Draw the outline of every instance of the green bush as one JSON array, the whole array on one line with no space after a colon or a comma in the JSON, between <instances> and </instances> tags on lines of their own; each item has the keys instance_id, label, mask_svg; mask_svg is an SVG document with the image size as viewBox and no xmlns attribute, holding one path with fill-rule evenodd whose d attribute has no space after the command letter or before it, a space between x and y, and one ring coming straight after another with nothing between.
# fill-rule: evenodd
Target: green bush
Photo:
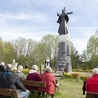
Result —
<instances>
[{"instance_id":1,"label":"green bush","mask_svg":"<svg viewBox=\"0 0 98 98\"><path fill-rule=\"evenodd\" d=\"M65 71L64 75L64 78L72 78L72 75L70 73L66 73Z\"/></svg>"},{"instance_id":2,"label":"green bush","mask_svg":"<svg viewBox=\"0 0 98 98\"><path fill-rule=\"evenodd\" d=\"M23 73L25 74L29 74L28 73L30 69L23 69Z\"/></svg>"},{"instance_id":3,"label":"green bush","mask_svg":"<svg viewBox=\"0 0 98 98\"><path fill-rule=\"evenodd\" d=\"M68 73L64 72L64 78L68 78L73 79L73 78L78 79L80 78L81 80L85 80L91 76L81 75L78 73Z\"/></svg>"},{"instance_id":4,"label":"green bush","mask_svg":"<svg viewBox=\"0 0 98 98\"><path fill-rule=\"evenodd\" d=\"M85 80L90 77L85 75L83 76L81 76L80 79Z\"/></svg>"}]
</instances>

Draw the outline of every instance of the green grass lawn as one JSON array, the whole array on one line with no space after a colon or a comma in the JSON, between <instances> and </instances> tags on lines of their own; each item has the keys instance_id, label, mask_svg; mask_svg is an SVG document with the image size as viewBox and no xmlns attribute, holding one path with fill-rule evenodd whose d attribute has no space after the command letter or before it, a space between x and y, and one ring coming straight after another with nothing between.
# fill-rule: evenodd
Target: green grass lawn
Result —
<instances>
[{"instance_id":1,"label":"green grass lawn","mask_svg":"<svg viewBox=\"0 0 98 98\"><path fill-rule=\"evenodd\" d=\"M60 79L59 81L61 85L60 88L60 90L55 93L55 98L85 98L82 94L82 89L83 81L79 82L78 79ZM32 95L31 94L29 98L43 98L41 97L37 97L37 94L36 93ZM50 97L49 96L49 98L50 98Z\"/></svg>"}]
</instances>

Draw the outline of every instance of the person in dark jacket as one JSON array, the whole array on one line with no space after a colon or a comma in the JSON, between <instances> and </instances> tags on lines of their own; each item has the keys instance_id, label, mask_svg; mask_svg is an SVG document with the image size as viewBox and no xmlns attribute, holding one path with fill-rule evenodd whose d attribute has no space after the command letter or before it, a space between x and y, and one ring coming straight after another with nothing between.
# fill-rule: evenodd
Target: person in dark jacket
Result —
<instances>
[{"instance_id":1,"label":"person in dark jacket","mask_svg":"<svg viewBox=\"0 0 98 98\"><path fill-rule=\"evenodd\" d=\"M6 68L2 65L0 63L0 71L1 73L6 71Z\"/></svg>"},{"instance_id":2,"label":"person in dark jacket","mask_svg":"<svg viewBox=\"0 0 98 98\"><path fill-rule=\"evenodd\" d=\"M85 95L86 89L85 90L86 79L83 83L82 92L83 90L83 95Z\"/></svg>"},{"instance_id":3,"label":"person in dark jacket","mask_svg":"<svg viewBox=\"0 0 98 98\"><path fill-rule=\"evenodd\" d=\"M17 75L13 72L11 70L12 65L11 64L7 64L6 68L6 72L5 70L0 71L0 88L6 88L17 89L18 97L21 98L28 98L29 94L29 91L27 90L26 89L22 83L21 82L18 76L19 75Z\"/></svg>"}]
</instances>

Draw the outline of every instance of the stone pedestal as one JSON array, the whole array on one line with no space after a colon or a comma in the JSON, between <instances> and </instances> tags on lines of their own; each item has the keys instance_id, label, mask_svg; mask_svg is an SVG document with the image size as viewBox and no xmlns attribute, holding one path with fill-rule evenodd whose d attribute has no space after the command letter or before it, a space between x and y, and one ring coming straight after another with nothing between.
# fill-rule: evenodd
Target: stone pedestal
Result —
<instances>
[{"instance_id":1,"label":"stone pedestal","mask_svg":"<svg viewBox=\"0 0 98 98\"><path fill-rule=\"evenodd\" d=\"M68 36L66 35L60 35L59 37L58 50L58 55L55 67L55 70L58 71L72 72L71 61L70 54L71 56L70 44L69 46Z\"/></svg>"}]
</instances>

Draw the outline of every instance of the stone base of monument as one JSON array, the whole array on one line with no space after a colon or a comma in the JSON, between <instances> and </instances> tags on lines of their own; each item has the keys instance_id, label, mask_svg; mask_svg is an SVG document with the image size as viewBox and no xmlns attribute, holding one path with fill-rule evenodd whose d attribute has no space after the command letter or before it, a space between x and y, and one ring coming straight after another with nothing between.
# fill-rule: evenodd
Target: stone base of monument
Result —
<instances>
[{"instance_id":1,"label":"stone base of monument","mask_svg":"<svg viewBox=\"0 0 98 98\"><path fill-rule=\"evenodd\" d=\"M71 61L70 54L71 56L70 44L69 43L68 36L66 35L60 35L59 37L58 50L58 55L55 67L56 73L58 71L71 72L72 72Z\"/></svg>"},{"instance_id":2,"label":"stone base of monument","mask_svg":"<svg viewBox=\"0 0 98 98\"><path fill-rule=\"evenodd\" d=\"M60 72L52 72L52 73L56 78L57 79L64 78L64 71Z\"/></svg>"}]
</instances>

